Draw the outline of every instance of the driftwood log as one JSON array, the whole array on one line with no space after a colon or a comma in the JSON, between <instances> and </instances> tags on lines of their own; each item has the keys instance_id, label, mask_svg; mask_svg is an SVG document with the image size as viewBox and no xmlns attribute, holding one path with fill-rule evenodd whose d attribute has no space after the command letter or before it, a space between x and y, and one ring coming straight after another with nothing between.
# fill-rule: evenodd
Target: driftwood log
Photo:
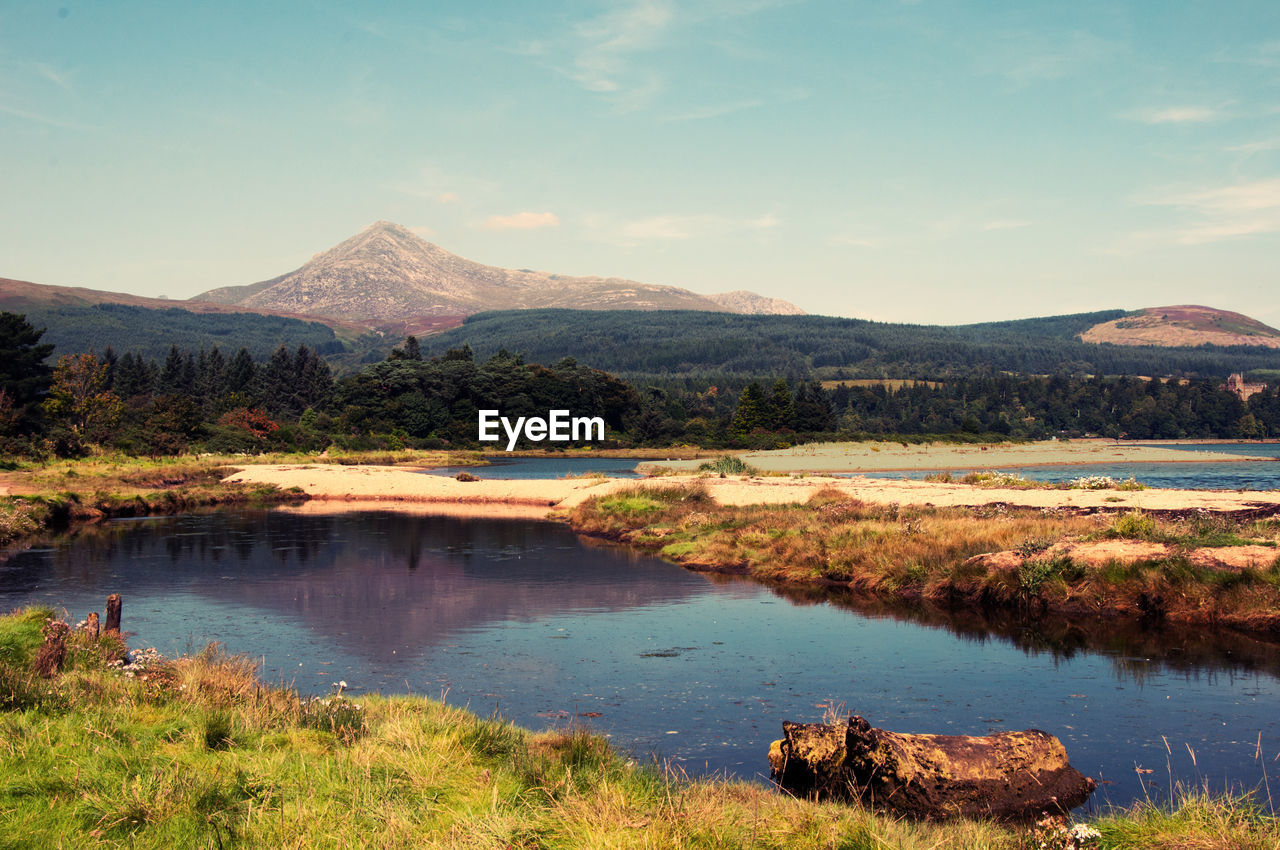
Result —
<instances>
[{"instance_id":1,"label":"driftwood log","mask_svg":"<svg viewBox=\"0 0 1280 850\"><path fill-rule=\"evenodd\" d=\"M962 736L896 733L871 727L863 717L852 716L846 725L783 723L783 739L772 744L769 755L772 777L783 789L796 795L863 803L875 809L913 818L934 820L960 816L1016 820L1035 818L1046 812L1064 813L1084 802L1097 785L1069 765L1065 748L1056 737L1035 729L982 736Z\"/></svg>"}]
</instances>

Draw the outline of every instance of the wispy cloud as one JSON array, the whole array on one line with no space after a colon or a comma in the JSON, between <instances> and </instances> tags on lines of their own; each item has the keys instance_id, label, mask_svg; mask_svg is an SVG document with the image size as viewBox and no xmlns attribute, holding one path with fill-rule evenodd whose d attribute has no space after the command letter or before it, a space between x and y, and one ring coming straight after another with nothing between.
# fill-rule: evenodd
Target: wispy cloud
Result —
<instances>
[{"instance_id":1,"label":"wispy cloud","mask_svg":"<svg viewBox=\"0 0 1280 850\"><path fill-rule=\"evenodd\" d=\"M625 247L634 247L645 243L679 241L710 238L754 231L766 231L776 227L781 223L773 213L750 218L732 217L714 214L664 214L622 221L604 216L589 216L584 220L588 233L593 239Z\"/></svg>"},{"instance_id":2,"label":"wispy cloud","mask_svg":"<svg viewBox=\"0 0 1280 850\"><path fill-rule=\"evenodd\" d=\"M84 131L92 128L77 122L70 121L47 115L41 113L0 104L0 112L26 121L57 127Z\"/></svg>"},{"instance_id":3,"label":"wispy cloud","mask_svg":"<svg viewBox=\"0 0 1280 850\"><path fill-rule=\"evenodd\" d=\"M1248 236L1280 232L1280 178L1271 178L1197 191L1156 197L1143 202L1149 205L1166 207L1188 213L1194 220L1184 226L1176 228L1167 235L1180 244L1192 245L1216 242ZM1156 237L1160 234L1143 234L1149 238Z\"/></svg>"},{"instance_id":4,"label":"wispy cloud","mask_svg":"<svg viewBox=\"0 0 1280 850\"><path fill-rule=\"evenodd\" d=\"M1125 117L1151 125L1172 124L1191 124L1212 122L1225 117L1218 109L1200 106L1172 106L1160 108L1145 108L1132 111Z\"/></svg>"},{"instance_id":5,"label":"wispy cloud","mask_svg":"<svg viewBox=\"0 0 1280 850\"><path fill-rule=\"evenodd\" d=\"M421 167L412 178L393 185L393 189L407 195L441 204L451 204L462 203L464 199L469 202L475 202L475 198L493 198L498 192L498 184L488 180L448 171L436 164L429 164Z\"/></svg>"},{"instance_id":6,"label":"wispy cloud","mask_svg":"<svg viewBox=\"0 0 1280 850\"><path fill-rule=\"evenodd\" d=\"M1248 155L1270 151L1280 150L1280 138L1258 140L1251 142L1227 147L1225 150L1232 153L1242 153Z\"/></svg>"},{"instance_id":7,"label":"wispy cloud","mask_svg":"<svg viewBox=\"0 0 1280 850\"><path fill-rule=\"evenodd\" d=\"M32 64L32 69L37 75L65 91L72 91L72 73L41 62L37 62Z\"/></svg>"},{"instance_id":8,"label":"wispy cloud","mask_svg":"<svg viewBox=\"0 0 1280 850\"><path fill-rule=\"evenodd\" d=\"M763 100L753 98L744 100L699 108L666 117L662 120L669 122L679 122L703 120L720 117L741 111L757 108L765 104Z\"/></svg>"},{"instance_id":9,"label":"wispy cloud","mask_svg":"<svg viewBox=\"0 0 1280 850\"><path fill-rule=\"evenodd\" d=\"M1028 220L1018 219L996 219L984 223L981 229L984 231L996 231L1025 228L1030 226L1034 223Z\"/></svg>"},{"instance_id":10,"label":"wispy cloud","mask_svg":"<svg viewBox=\"0 0 1280 850\"><path fill-rule=\"evenodd\" d=\"M510 215L497 215L489 217L482 225L484 229L497 231L506 230L525 230L557 227L561 224L558 216L550 212L539 212L523 211Z\"/></svg>"},{"instance_id":11,"label":"wispy cloud","mask_svg":"<svg viewBox=\"0 0 1280 850\"><path fill-rule=\"evenodd\" d=\"M623 88L623 79L630 74L632 57L637 53L654 49L674 20L674 13L669 4L660 0L640 0L629 7L615 10L592 20L579 24L575 29L581 45L574 59L573 78L590 91L606 93L617 92Z\"/></svg>"},{"instance_id":12,"label":"wispy cloud","mask_svg":"<svg viewBox=\"0 0 1280 850\"><path fill-rule=\"evenodd\" d=\"M831 245L872 249L884 246L886 242L885 238L856 234L837 234L828 240Z\"/></svg>"},{"instance_id":13,"label":"wispy cloud","mask_svg":"<svg viewBox=\"0 0 1280 850\"><path fill-rule=\"evenodd\" d=\"M654 55L680 46L682 36L698 26L750 15L796 2L792 0L631 0L602 14L571 26L560 48L571 56L571 65L561 70L582 87L605 97L622 111L632 111L649 106L668 86L667 70L672 64L654 61ZM685 120L707 117L756 105L743 100L709 108L706 114L693 110ZM552 55L553 47L545 41L524 42L513 51L532 56ZM720 39L714 43L722 52L750 53L747 49ZM708 44L707 40L699 39L698 44Z\"/></svg>"},{"instance_id":14,"label":"wispy cloud","mask_svg":"<svg viewBox=\"0 0 1280 850\"><path fill-rule=\"evenodd\" d=\"M1087 31L1077 30L1049 36L1038 32L1022 30L1009 30L993 34L990 40L976 45L981 51L978 55L978 69L985 73L1003 76L1015 86L1020 88L1043 82L1063 79L1093 68L1118 56L1123 51L1120 44L1099 37Z\"/></svg>"},{"instance_id":15,"label":"wispy cloud","mask_svg":"<svg viewBox=\"0 0 1280 850\"><path fill-rule=\"evenodd\" d=\"M1222 50L1215 56L1215 60L1222 63L1251 65L1256 67L1271 68L1280 67L1280 39L1243 47L1234 47L1229 50Z\"/></svg>"}]
</instances>

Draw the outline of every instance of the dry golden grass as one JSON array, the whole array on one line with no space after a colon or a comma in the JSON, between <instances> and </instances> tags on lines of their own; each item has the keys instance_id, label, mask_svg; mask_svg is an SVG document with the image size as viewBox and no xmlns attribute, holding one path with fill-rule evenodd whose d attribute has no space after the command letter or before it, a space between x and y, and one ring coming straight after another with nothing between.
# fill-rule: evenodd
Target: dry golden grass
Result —
<instances>
[{"instance_id":1,"label":"dry golden grass","mask_svg":"<svg viewBox=\"0 0 1280 850\"><path fill-rule=\"evenodd\" d=\"M1059 540L1114 536L1180 541L1192 545L1224 545L1241 541L1242 532L1259 533L1259 527L1224 526L1230 520L1215 520L1212 528L1127 515L1118 517L990 506L974 508L941 508L871 505L854 500L835 488L820 491L805 505L720 506L700 491L672 488L626 490L582 504L569 520L578 532L625 541L695 569L740 573L766 581L797 585L836 585L896 598L962 601L1074 613L1162 616L1177 621L1280 633L1280 568L1219 571L1190 563L1183 548L1175 548L1173 555L1149 562L1088 567L1060 555L1041 554ZM1024 553L1004 566L973 556L1010 550Z\"/></svg>"}]
</instances>

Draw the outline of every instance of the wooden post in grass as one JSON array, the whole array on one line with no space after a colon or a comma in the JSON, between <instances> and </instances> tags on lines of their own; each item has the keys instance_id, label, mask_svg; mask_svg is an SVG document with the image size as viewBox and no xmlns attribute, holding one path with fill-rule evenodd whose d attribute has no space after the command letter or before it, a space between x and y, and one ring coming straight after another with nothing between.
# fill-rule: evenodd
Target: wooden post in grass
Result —
<instances>
[{"instance_id":1,"label":"wooden post in grass","mask_svg":"<svg viewBox=\"0 0 1280 850\"><path fill-rule=\"evenodd\" d=\"M99 615L95 610L87 615L85 626L85 631L91 640L97 640L100 633L100 622Z\"/></svg>"},{"instance_id":2,"label":"wooden post in grass","mask_svg":"<svg viewBox=\"0 0 1280 850\"><path fill-rule=\"evenodd\" d=\"M108 595L106 602L105 632L113 632L120 633L122 600L119 593Z\"/></svg>"}]
</instances>

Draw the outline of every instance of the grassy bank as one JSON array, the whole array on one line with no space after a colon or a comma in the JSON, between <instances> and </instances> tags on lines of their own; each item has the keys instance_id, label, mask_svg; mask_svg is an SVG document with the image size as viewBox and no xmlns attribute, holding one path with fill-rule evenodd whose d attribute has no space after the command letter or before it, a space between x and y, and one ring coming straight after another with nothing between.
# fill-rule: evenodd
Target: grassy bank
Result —
<instances>
[{"instance_id":1,"label":"grassy bank","mask_svg":"<svg viewBox=\"0 0 1280 850\"><path fill-rule=\"evenodd\" d=\"M841 586L885 597L1024 608L1030 611L1157 617L1180 623L1229 626L1280 637L1280 524L1275 519L1254 521L1196 515L1165 520L1134 513L1079 515L1074 512L1008 508L999 504L971 509L868 505L835 490L820 491L806 504L719 506L696 484L629 490L583 503L569 519L579 533L624 541L695 569L739 573L764 581L795 585ZM1063 540L1092 541L1127 540L1160 543L1160 554L1141 559L1085 563L1054 547ZM1221 569L1196 561L1198 549L1243 545L1256 545L1267 562L1260 568ZM986 559L974 556L1003 551L1010 557Z\"/></svg>"},{"instance_id":2,"label":"grassy bank","mask_svg":"<svg viewBox=\"0 0 1280 850\"><path fill-rule=\"evenodd\" d=\"M341 465L397 465L414 466L473 465L485 463L477 452L407 451L393 452L330 452L323 455L272 454L251 457L227 455L192 455L152 459L113 454L70 460L16 463L0 474L0 546L77 522L86 522L109 517L171 514L194 508L238 504L268 504L305 499L301 492L282 490L270 485L252 485L222 482L234 467L257 463L325 463Z\"/></svg>"},{"instance_id":3,"label":"grassy bank","mask_svg":"<svg viewBox=\"0 0 1280 850\"><path fill-rule=\"evenodd\" d=\"M775 848L981 848L1007 850L1068 846L1060 832L974 822L915 824L879 817L865 810L786 798L756 784L682 778L614 752L603 738L573 728L534 733L425 698L328 696L313 700L257 680L251 664L213 649L174 661L142 657L142 664L112 666L123 646L109 635L96 641L72 634L63 671L45 679L33 672L49 611L33 609L0 617L0 843L5 846L274 847L329 846ZM1262 848L1278 846L1280 828L1246 801L1191 795L1172 810L1148 804L1101 819L1086 847Z\"/></svg>"}]
</instances>

